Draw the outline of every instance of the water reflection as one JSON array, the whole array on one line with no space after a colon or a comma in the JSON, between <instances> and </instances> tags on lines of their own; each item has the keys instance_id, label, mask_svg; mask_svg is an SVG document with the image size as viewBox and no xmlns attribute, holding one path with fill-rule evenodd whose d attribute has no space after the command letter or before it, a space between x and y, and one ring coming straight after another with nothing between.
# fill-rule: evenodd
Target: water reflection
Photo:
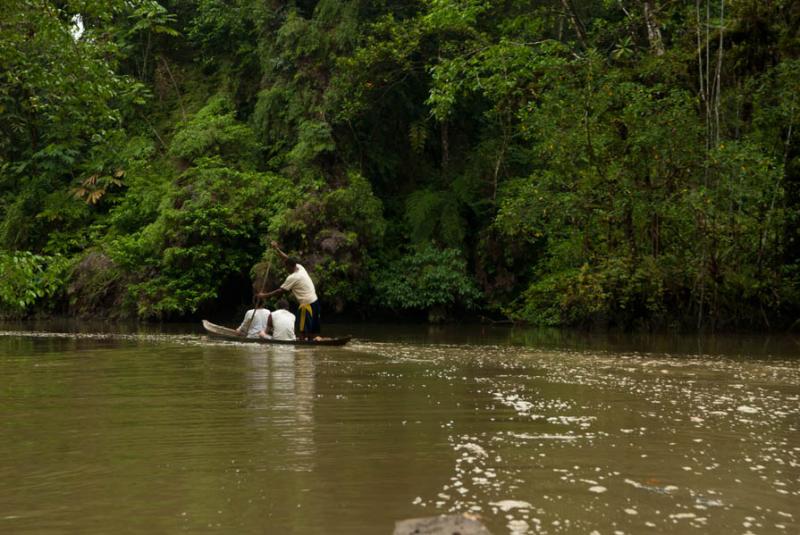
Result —
<instances>
[{"instance_id":1,"label":"water reflection","mask_svg":"<svg viewBox=\"0 0 800 535\"><path fill-rule=\"evenodd\" d=\"M717 333L686 334L671 332L651 332L632 333L621 331L591 331L522 326L483 324L457 325L376 324L329 324L325 331L332 336L352 334L358 339L374 342L429 344L489 344L512 345L558 350L597 351L692 355L709 355L777 357L800 357L800 333L739 334ZM10 337L23 335L43 338L80 338L136 341L141 340L193 343L206 339L200 323L154 323L87 321L68 318L34 320L0 321L0 337Z\"/></svg>"},{"instance_id":2,"label":"water reflection","mask_svg":"<svg viewBox=\"0 0 800 535\"><path fill-rule=\"evenodd\" d=\"M312 471L316 452L313 431L314 426L315 366L313 354L290 346L254 346L245 350L246 367L244 371L247 391L246 405L253 427L274 432L277 428L286 443L272 446L288 453L293 460L287 468L293 470Z\"/></svg>"}]
</instances>

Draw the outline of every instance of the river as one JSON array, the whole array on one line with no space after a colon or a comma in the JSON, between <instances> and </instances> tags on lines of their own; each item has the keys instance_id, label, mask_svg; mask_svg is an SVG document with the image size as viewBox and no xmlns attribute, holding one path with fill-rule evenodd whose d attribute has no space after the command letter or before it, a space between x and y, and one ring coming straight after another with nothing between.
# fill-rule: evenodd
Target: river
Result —
<instances>
[{"instance_id":1,"label":"river","mask_svg":"<svg viewBox=\"0 0 800 535\"><path fill-rule=\"evenodd\" d=\"M0 534L157 533L391 534L395 520L453 512L478 514L494 534L553 533L800 533L800 341L791 337L599 335L476 326L329 326L329 334L355 333L355 340L342 348L281 348L206 339L196 326L107 328L103 326L0 324Z\"/></svg>"}]
</instances>

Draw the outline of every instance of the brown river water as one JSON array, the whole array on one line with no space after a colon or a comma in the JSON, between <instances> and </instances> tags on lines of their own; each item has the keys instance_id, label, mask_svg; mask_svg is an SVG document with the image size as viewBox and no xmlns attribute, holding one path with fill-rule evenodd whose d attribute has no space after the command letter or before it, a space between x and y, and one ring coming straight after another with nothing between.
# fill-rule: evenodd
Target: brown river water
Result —
<instances>
[{"instance_id":1,"label":"brown river water","mask_svg":"<svg viewBox=\"0 0 800 535\"><path fill-rule=\"evenodd\" d=\"M457 326L436 329L418 326L327 326L328 334L354 333L355 340L343 348L285 348L216 341L205 337L196 326L108 328L104 326L3 324L0 335L0 534L200 533L263 534L391 534L395 520L453 512L476 513L494 534L557 533L609 534L666 533L800 533L800 339L791 337L586 335L553 331Z\"/></svg>"}]
</instances>

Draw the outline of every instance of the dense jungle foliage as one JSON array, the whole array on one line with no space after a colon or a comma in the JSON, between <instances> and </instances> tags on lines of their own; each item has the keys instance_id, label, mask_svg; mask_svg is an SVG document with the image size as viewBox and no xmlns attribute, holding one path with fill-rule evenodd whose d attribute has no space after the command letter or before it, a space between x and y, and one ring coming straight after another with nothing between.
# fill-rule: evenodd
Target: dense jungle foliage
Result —
<instances>
[{"instance_id":1,"label":"dense jungle foliage","mask_svg":"<svg viewBox=\"0 0 800 535\"><path fill-rule=\"evenodd\" d=\"M285 274L267 244L273 239L302 260L315 278L326 312L421 314L436 320L468 313L552 325L682 326L723 328L792 325L800 310L800 3L792 0L106 0L6 0L0 23L0 304L3 316L63 313L109 317L182 318L250 302L252 288L277 284Z\"/></svg>"}]
</instances>

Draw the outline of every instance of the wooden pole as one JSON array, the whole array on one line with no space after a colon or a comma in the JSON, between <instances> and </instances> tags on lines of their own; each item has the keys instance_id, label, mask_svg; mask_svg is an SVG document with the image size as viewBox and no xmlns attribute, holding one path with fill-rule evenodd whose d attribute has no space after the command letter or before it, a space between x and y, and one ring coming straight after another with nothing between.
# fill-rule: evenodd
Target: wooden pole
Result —
<instances>
[{"instance_id":1,"label":"wooden pole","mask_svg":"<svg viewBox=\"0 0 800 535\"><path fill-rule=\"evenodd\" d=\"M253 307L253 312L250 317L246 326L244 336L247 336L247 332L248 333L256 312L261 300L259 296L260 293L263 293L271 268L272 256L270 255L267 268L259 289L255 294L252 301Z\"/></svg>"}]
</instances>

